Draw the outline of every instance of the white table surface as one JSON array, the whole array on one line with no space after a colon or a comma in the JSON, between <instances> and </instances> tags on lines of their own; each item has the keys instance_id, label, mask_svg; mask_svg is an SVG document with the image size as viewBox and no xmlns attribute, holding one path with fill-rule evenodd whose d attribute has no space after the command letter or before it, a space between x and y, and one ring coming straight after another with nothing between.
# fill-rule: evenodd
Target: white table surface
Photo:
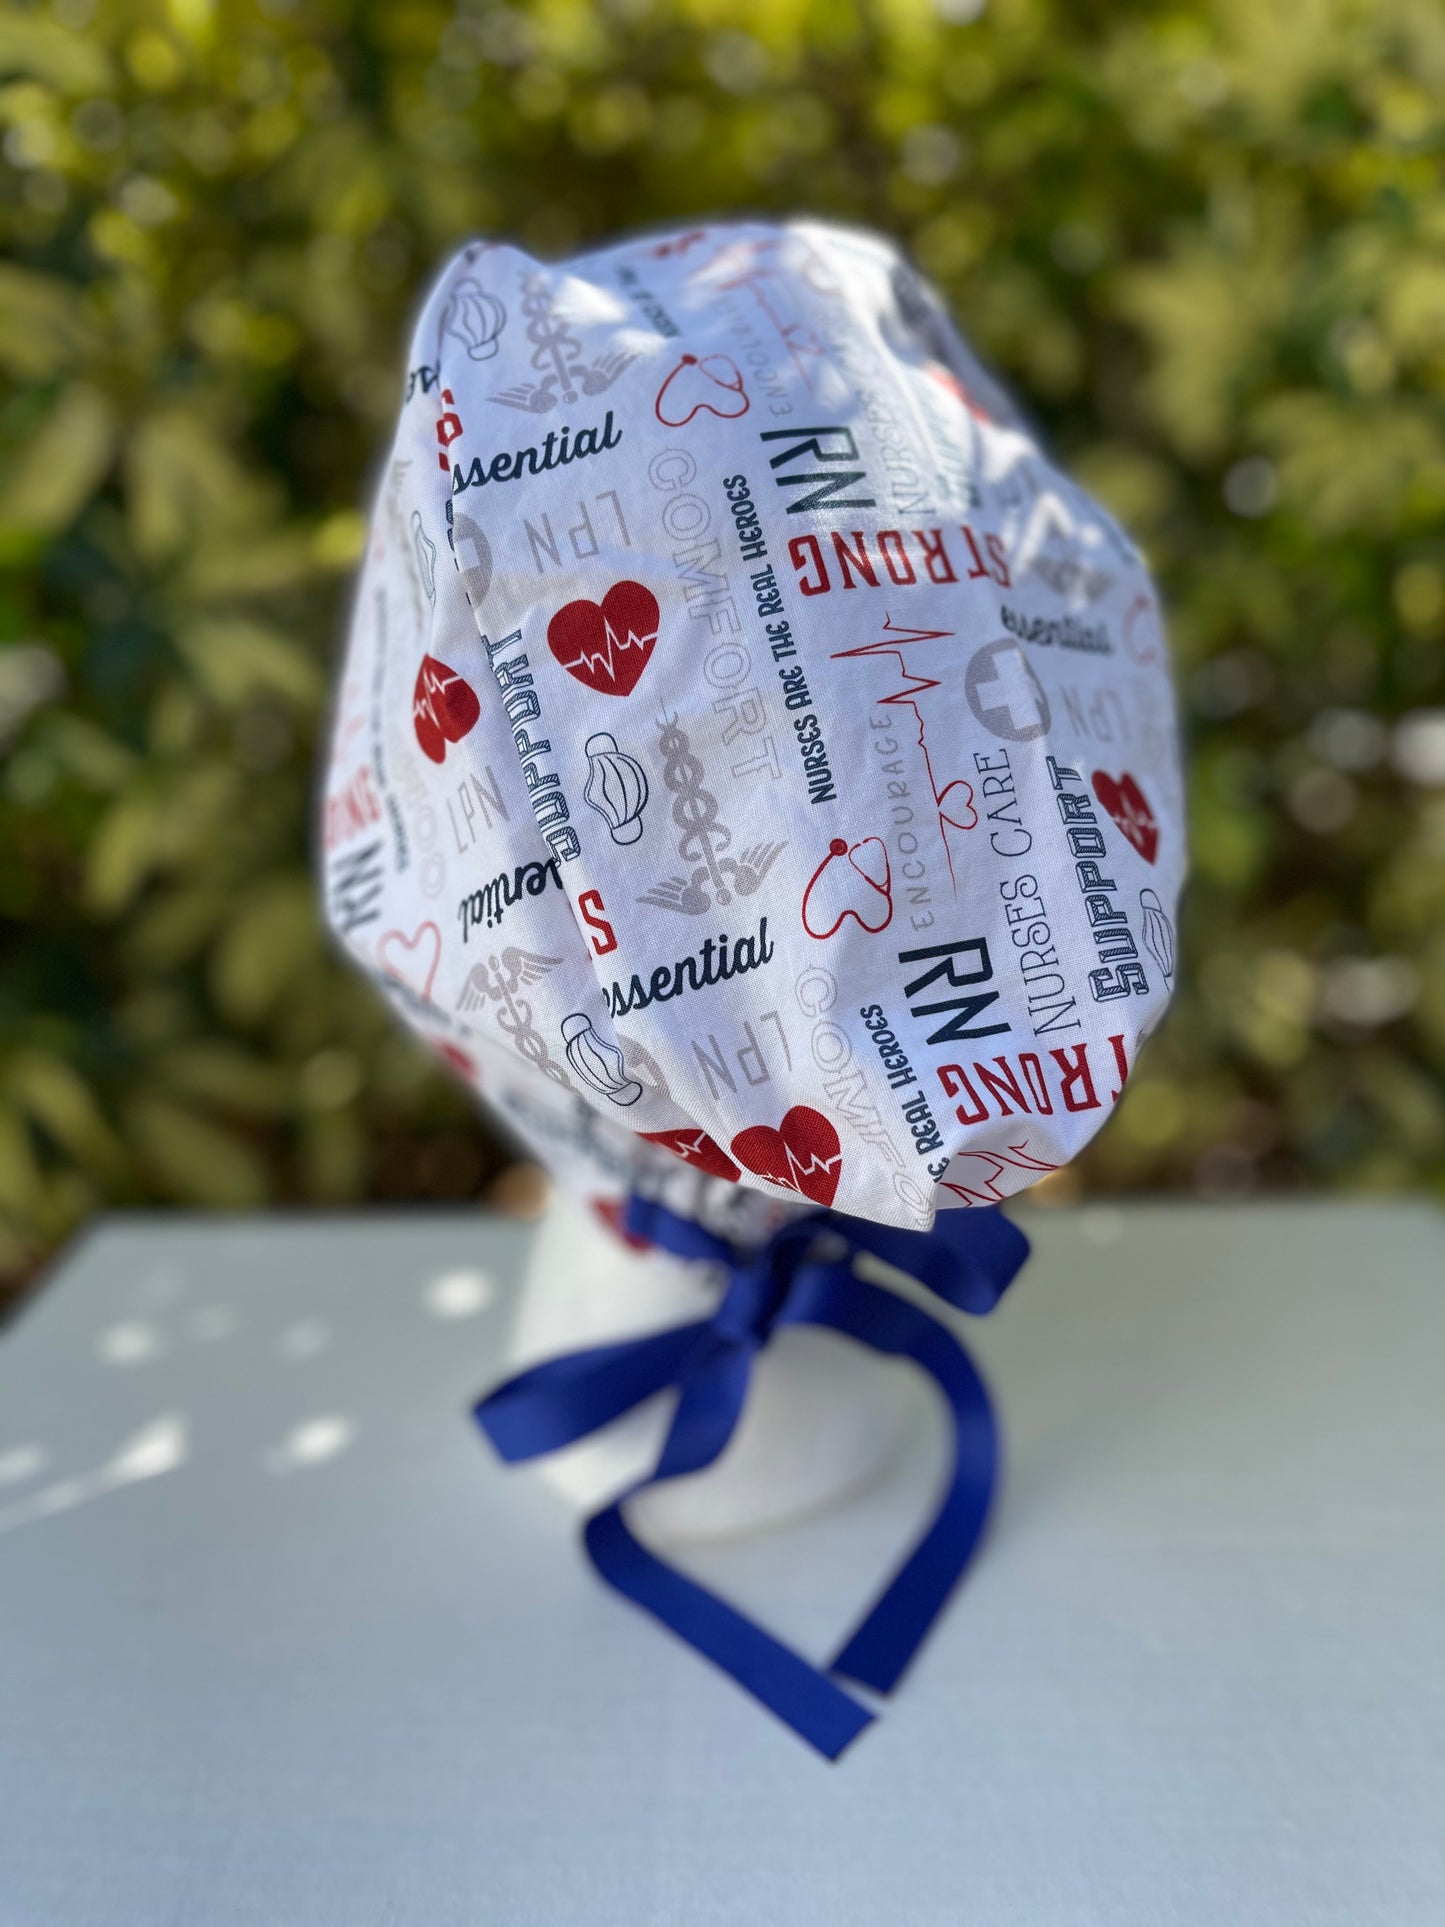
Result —
<instances>
[{"instance_id":1,"label":"white table surface","mask_svg":"<svg viewBox=\"0 0 1445 1927\"><path fill-rule=\"evenodd\" d=\"M1316 1203L1217 1208L1156 1205L1026 1215L1037 1256L993 1319L966 1327L1006 1412L1010 1466L986 1552L881 1720L833 1768L590 1575L563 1508L529 1472L499 1467L467 1416L471 1398L496 1378L524 1230L471 1215L111 1221L85 1239L0 1340L0 1927L795 1927L1084 1927L1442 1927L1445 1889L1445 1218L1423 1205ZM693 1558L694 1569L821 1658L924 1511L937 1437L927 1428L888 1483L830 1520Z\"/></svg>"}]
</instances>

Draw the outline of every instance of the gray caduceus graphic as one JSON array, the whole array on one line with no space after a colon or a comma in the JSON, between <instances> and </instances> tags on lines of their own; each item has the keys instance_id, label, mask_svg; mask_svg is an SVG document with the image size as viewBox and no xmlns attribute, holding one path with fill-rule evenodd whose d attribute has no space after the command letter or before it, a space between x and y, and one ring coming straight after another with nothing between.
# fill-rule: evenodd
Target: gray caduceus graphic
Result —
<instances>
[{"instance_id":1,"label":"gray caduceus graphic","mask_svg":"<svg viewBox=\"0 0 1445 1927\"><path fill-rule=\"evenodd\" d=\"M582 343L557 312L547 276L534 273L523 282L522 312L529 317L526 334L535 347L530 361L542 378L537 383L519 383L491 395L490 400L525 412L542 413L556 408L560 403L573 404L582 396L597 395L608 389L637 356L618 350L609 351L589 363L582 360Z\"/></svg>"},{"instance_id":2,"label":"gray caduceus graphic","mask_svg":"<svg viewBox=\"0 0 1445 1927\"><path fill-rule=\"evenodd\" d=\"M672 816L682 832L676 849L684 862L695 866L690 873L660 879L637 901L692 916L705 914L714 904L724 908L737 896L748 897L756 892L786 843L760 843L743 850L737 858L726 855L732 843L732 831L718 820L718 800L703 785L704 767L692 751L690 740L673 717L658 718L659 746L665 759L663 781L674 797Z\"/></svg>"},{"instance_id":3,"label":"gray caduceus graphic","mask_svg":"<svg viewBox=\"0 0 1445 1927\"><path fill-rule=\"evenodd\" d=\"M567 1074L553 1058L540 1031L536 1028L532 1006L519 992L541 981L562 959L510 946L473 967L463 986L456 1008L460 1011L475 1011L489 1004L495 1006L498 1026L513 1042L520 1055L565 1088L572 1088Z\"/></svg>"}]
</instances>

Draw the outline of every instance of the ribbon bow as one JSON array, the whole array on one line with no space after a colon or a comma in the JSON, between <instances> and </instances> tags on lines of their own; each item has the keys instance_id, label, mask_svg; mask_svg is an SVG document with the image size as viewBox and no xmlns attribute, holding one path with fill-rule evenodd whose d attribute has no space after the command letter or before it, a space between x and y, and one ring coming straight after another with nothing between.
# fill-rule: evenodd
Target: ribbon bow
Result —
<instances>
[{"instance_id":1,"label":"ribbon bow","mask_svg":"<svg viewBox=\"0 0 1445 1927\"><path fill-rule=\"evenodd\" d=\"M504 1461L520 1462L574 1443L670 1386L680 1394L657 1468L585 1524L584 1543L599 1576L720 1667L826 1757L834 1760L875 1716L829 1675L839 1675L884 1694L893 1688L970 1560L988 1514L998 1459L995 1422L985 1385L963 1348L943 1325L903 1297L854 1276L853 1259L865 1252L895 1267L957 1308L977 1314L991 1310L1029 1253L1025 1236L992 1207L944 1213L929 1233L898 1230L824 1210L788 1222L757 1252L746 1254L659 1203L633 1195L626 1210L627 1230L676 1255L724 1264L730 1281L714 1315L676 1328L551 1359L509 1380L475 1406L477 1420ZM934 1519L825 1673L642 1545L630 1532L621 1510L627 1498L655 1483L696 1473L719 1457L741 1414L753 1359L776 1327L806 1323L837 1330L884 1354L910 1358L936 1381L950 1407L955 1432L952 1473Z\"/></svg>"}]
</instances>

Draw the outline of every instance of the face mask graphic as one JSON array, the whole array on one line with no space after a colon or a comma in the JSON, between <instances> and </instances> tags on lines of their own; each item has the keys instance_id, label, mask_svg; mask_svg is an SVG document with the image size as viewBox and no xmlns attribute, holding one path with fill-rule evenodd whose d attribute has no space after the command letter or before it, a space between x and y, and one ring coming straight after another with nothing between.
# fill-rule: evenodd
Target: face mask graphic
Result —
<instances>
[{"instance_id":1,"label":"face mask graphic","mask_svg":"<svg viewBox=\"0 0 1445 1927\"><path fill-rule=\"evenodd\" d=\"M642 814L650 795L646 772L635 758L621 751L611 733L599 732L588 739L585 748L588 764L588 777L583 799L606 821L615 844L634 844L642 836Z\"/></svg>"}]
</instances>

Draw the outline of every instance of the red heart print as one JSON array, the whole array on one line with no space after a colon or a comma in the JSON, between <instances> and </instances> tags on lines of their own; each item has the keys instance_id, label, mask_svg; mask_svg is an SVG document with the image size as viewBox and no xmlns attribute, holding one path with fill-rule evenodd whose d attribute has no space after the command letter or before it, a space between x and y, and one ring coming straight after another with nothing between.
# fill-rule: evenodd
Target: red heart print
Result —
<instances>
[{"instance_id":1,"label":"red heart print","mask_svg":"<svg viewBox=\"0 0 1445 1927\"><path fill-rule=\"evenodd\" d=\"M886 846L876 837L867 837L850 846L842 837L831 839L828 853L810 879L803 896L801 915L804 929L813 939L824 940L833 936L850 917L865 930L874 935L886 928L892 919L891 874Z\"/></svg>"},{"instance_id":2,"label":"red heart print","mask_svg":"<svg viewBox=\"0 0 1445 1927\"><path fill-rule=\"evenodd\" d=\"M475 692L459 674L437 659L426 654L419 669L414 692L414 727L419 745L431 761L440 764L444 761L447 743L460 741L474 726L479 718L480 706Z\"/></svg>"},{"instance_id":3,"label":"red heart print","mask_svg":"<svg viewBox=\"0 0 1445 1927\"><path fill-rule=\"evenodd\" d=\"M384 933L378 941L377 956L383 974L396 980L429 1001L441 954L441 936L437 923L428 919L409 937L397 928Z\"/></svg>"},{"instance_id":4,"label":"red heart print","mask_svg":"<svg viewBox=\"0 0 1445 1927\"><path fill-rule=\"evenodd\" d=\"M655 597L645 586L631 580L614 584L599 603L585 599L575 600L554 613L548 628L548 645L559 664L581 683L601 693L625 697L631 692L646 667L656 643L661 611Z\"/></svg>"},{"instance_id":5,"label":"red heart print","mask_svg":"<svg viewBox=\"0 0 1445 1927\"><path fill-rule=\"evenodd\" d=\"M638 1133L644 1139L672 1152L687 1163L710 1175L736 1183L741 1175L737 1166L711 1136L696 1126L655 1132Z\"/></svg>"},{"instance_id":6,"label":"red heart print","mask_svg":"<svg viewBox=\"0 0 1445 1927\"><path fill-rule=\"evenodd\" d=\"M740 370L729 356L715 354L699 358L686 352L666 378L655 400L655 415L663 425L678 428L685 426L702 410L722 419L736 419L748 412L750 405Z\"/></svg>"},{"instance_id":7,"label":"red heart print","mask_svg":"<svg viewBox=\"0 0 1445 1927\"><path fill-rule=\"evenodd\" d=\"M1127 773L1116 779L1100 770L1092 774L1092 786L1096 798L1143 860L1152 865L1155 861L1159 842L1159 827L1147 799L1134 777Z\"/></svg>"},{"instance_id":8,"label":"red heart print","mask_svg":"<svg viewBox=\"0 0 1445 1927\"><path fill-rule=\"evenodd\" d=\"M966 779L958 778L948 783L942 791L937 792L936 799L941 824L966 832L976 827L979 819L975 805L973 787Z\"/></svg>"},{"instance_id":9,"label":"red heart print","mask_svg":"<svg viewBox=\"0 0 1445 1927\"><path fill-rule=\"evenodd\" d=\"M829 1118L809 1106L795 1106L786 1113L777 1128L764 1125L749 1127L736 1135L729 1148L737 1162L760 1177L800 1193L825 1207L832 1204L841 1175L841 1142Z\"/></svg>"}]
</instances>

